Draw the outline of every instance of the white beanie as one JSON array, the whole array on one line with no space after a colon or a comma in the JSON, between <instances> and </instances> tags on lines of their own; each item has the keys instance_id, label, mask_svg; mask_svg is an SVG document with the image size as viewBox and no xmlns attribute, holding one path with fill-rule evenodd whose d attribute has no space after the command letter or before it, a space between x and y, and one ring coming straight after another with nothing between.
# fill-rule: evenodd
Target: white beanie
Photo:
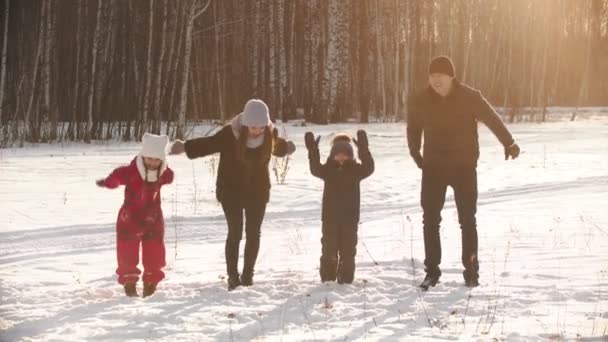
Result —
<instances>
[{"instance_id":1,"label":"white beanie","mask_svg":"<svg viewBox=\"0 0 608 342\"><path fill-rule=\"evenodd\" d=\"M271 122L269 114L269 110L266 104L262 101L258 99L250 99L246 104L243 111L242 116L242 125L249 127L264 127L268 126Z\"/></svg>"},{"instance_id":2,"label":"white beanie","mask_svg":"<svg viewBox=\"0 0 608 342\"><path fill-rule=\"evenodd\" d=\"M155 135L148 133L144 133L142 140L142 149L140 153L142 157L155 158L165 161L166 157L166 147L169 142L168 136L164 135Z\"/></svg>"}]
</instances>

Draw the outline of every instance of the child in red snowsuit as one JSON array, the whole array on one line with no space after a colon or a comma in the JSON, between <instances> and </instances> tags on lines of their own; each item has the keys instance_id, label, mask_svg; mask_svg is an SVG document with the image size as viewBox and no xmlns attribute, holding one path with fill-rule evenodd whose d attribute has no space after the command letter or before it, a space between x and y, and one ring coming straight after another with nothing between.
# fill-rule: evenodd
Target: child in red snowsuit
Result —
<instances>
[{"instance_id":1,"label":"child in red snowsuit","mask_svg":"<svg viewBox=\"0 0 608 342\"><path fill-rule=\"evenodd\" d=\"M138 296L136 285L141 272L138 268L140 244L142 248L142 254L144 291L142 296L146 297L154 294L157 284L165 277L162 269L165 265L164 222L161 206L160 190L163 185L172 183L174 175L173 171L167 166L165 149L168 142L168 136L159 136L146 133L142 140L142 151L129 165L117 168L107 178L96 181L98 186L113 189L125 184L125 199L118 215L116 227L117 239L117 259L118 267L116 271L119 283L123 285L127 296L133 297Z\"/></svg>"}]
</instances>

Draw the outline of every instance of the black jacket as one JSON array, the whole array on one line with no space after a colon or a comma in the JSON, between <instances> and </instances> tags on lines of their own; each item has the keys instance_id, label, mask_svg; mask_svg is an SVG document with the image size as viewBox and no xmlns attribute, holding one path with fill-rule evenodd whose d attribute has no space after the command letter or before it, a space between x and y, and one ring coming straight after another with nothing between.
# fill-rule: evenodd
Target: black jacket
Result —
<instances>
[{"instance_id":1,"label":"black jacket","mask_svg":"<svg viewBox=\"0 0 608 342\"><path fill-rule=\"evenodd\" d=\"M415 159L420 155L421 139L424 134L423 165L476 165L479 157L479 150L477 122L482 121L506 148L515 142L496 112L479 91L455 80L453 91L444 99L434 91L430 87L412 97L408 102L408 117L407 134L410 153Z\"/></svg>"},{"instance_id":2,"label":"black jacket","mask_svg":"<svg viewBox=\"0 0 608 342\"><path fill-rule=\"evenodd\" d=\"M330 223L355 224L359 222L360 214L360 181L370 176L374 171L374 161L369 151L360 151L359 156L361 164L353 160L345 163L341 168L334 160L328 158L325 164L320 164L320 157L318 149L313 149L309 151L310 170L313 175L324 180L324 185L322 209L322 221Z\"/></svg>"},{"instance_id":3,"label":"black jacket","mask_svg":"<svg viewBox=\"0 0 608 342\"><path fill-rule=\"evenodd\" d=\"M270 160L270 154L283 158L287 153L287 141L281 138L277 138L274 143L270 143L273 135L268 129L262 146L254 149L246 148L243 156L239 157L238 148L239 141L235 136L231 125L226 125L218 132L212 136L193 139L185 142L185 150L188 158L192 159L220 152L220 159L217 173L216 192L217 200L222 203L228 203L252 201L268 203L269 199L270 188L271 188L268 165Z\"/></svg>"}]
</instances>

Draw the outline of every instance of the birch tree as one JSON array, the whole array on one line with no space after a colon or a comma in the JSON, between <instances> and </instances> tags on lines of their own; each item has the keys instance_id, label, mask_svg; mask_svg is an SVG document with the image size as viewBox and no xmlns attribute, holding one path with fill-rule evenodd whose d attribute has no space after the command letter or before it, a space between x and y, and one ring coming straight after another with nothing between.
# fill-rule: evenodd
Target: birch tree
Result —
<instances>
[{"instance_id":1,"label":"birch tree","mask_svg":"<svg viewBox=\"0 0 608 342\"><path fill-rule=\"evenodd\" d=\"M183 62L180 96L180 100L178 112L178 116L176 130L176 139L184 139L185 135L186 110L186 106L190 68L192 45L192 34L195 20L206 11L212 0L207 0L205 4L201 6L198 0L192 0L191 5L187 13L187 22L185 32L185 42Z\"/></svg>"}]
</instances>

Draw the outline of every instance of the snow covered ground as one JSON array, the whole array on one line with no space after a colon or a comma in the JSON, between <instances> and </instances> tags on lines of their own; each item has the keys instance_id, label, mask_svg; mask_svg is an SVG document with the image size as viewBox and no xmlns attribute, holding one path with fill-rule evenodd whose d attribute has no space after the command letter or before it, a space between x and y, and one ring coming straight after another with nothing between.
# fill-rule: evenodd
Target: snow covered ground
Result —
<instances>
[{"instance_id":1,"label":"snow covered ground","mask_svg":"<svg viewBox=\"0 0 608 342\"><path fill-rule=\"evenodd\" d=\"M444 209L442 283L425 294L413 286L424 278L421 212L418 204L420 174L407 154L404 124L374 124L366 126L377 167L376 173L363 183L362 213L355 285L319 284L321 182L310 175L302 136L307 128L323 135L322 154L327 155L329 136L338 131L354 133L358 125L298 127L285 127L299 148L291 160L286 185L274 185L263 232L255 286L226 292L223 247L226 229L221 209L214 199L213 159L188 160L184 157L170 157L170 164L176 172L176 183L163 189L163 206L166 218L167 276L155 296L145 299L124 297L122 289L116 282L114 221L122 200L122 190L98 190L93 181L108 174L114 167L129 162L139 149L136 144L111 144L28 147L0 151L0 341L97 341L158 340L170 341L313 340L521 340L582 339L605 342L608 331L608 117L584 121L514 125L510 127L524 152L519 160L504 162L502 148L486 128L480 129L482 154L479 166L479 215L481 286L470 291L462 285L460 257L460 234L453 202L450 196Z\"/></svg>"}]
</instances>

